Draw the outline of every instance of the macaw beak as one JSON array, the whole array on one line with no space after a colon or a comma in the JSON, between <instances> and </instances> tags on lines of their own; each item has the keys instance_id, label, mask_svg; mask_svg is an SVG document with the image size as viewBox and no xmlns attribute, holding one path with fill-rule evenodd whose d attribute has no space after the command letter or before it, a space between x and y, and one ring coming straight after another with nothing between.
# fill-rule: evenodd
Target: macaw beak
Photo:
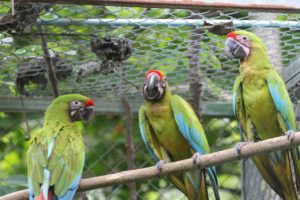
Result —
<instances>
[{"instance_id":1,"label":"macaw beak","mask_svg":"<svg viewBox=\"0 0 300 200\"><path fill-rule=\"evenodd\" d=\"M75 109L70 111L70 116L72 121L82 121L82 120L86 122L86 123L90 123L93 118L94 114L94 102L90 99L86 102L81 104L80 107L79 107Z\"/></svg>"},{"instance_id":2,"label":"macaw beak","mask_svg":"<svg viewBox=\"0 0 300 200\"><path fill-rule=\"evenodd\" d=\"M162 86L160 79L160 77L156 74L152 73L154 74L150 74L146 79L144 86L144 97L148 100L157 100L161 98L164 92L164 83Z\"/></svg>"},{"instance_id":3,"label":"macaw beak","mask_svg":"<svg viewBox=\"0 0 300 200\"><path fill-rule=\"evenodd\" d=\"M146 79L146 83L148 90L154 90L158 85L159 81L159 77L155 74L150 74L148 78Z\"/></svg>"},{"instance_id":4,"label":"macaw beak","mask_svg":"<svg viewBox=\"0 0 300 200\"><path fill-rule=\"evenodd\" d=\"M226 39L225 46L225 51L227 55L230 59L235 58L240 59L244 59L249 56L250 50L250 49L237 41L236 39L230 37Z\"/></svg>"},{"instance_id":5,"label":"macaw beak","mask_svg":"<svg viewBox=\"0 0 300 200\"><path fill-rule=\"evenodd\" d=\"M83 111L82 116L83 120L87 123L90 123L92 120L94 116L94 106L88 106L84 108Z\"/></svg>"}]
</instances>

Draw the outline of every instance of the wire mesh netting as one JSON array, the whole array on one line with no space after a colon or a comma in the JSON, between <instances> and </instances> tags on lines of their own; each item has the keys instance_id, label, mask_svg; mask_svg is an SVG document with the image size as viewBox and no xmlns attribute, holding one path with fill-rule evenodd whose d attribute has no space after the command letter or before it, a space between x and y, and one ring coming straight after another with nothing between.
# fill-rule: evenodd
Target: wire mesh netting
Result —
<instances>
[{"instance_id":1,"label":"wire mesh netting","mask_svg":"<svg viewBox=\"0 0 300 200\"><path fill-rule=\"evenodd\" d=\"M287 84L292 99L295 103L299 97L298 76L300 36L299 25L300 14L252 12L248 11L216 10L197 10L162 8L50 4L15 3L13 16L10 2L0 2L0 84L0 97L17 97L18 93L30 97L49 97L53 95L51 81L47 76L49 60L45 59L45 50L49 52L58 83L59 94L79 93L96 98L103 98L107 101L119 99L120 95L126 96L131 100L143 101L141 89L146 71L155 68L165 71L173 92L191 99L193 92L190 88L194 82L200 83L198 93L204 101L217 102L221 101L230 102L233 82L239 71L239 61L227 59L224 50L225 34L234 29L243 29L253 31L264 40L272 63L282 74ZM87 158L83 177L89 177L117 172L127 169L125 150L124 123L123 117L107 116L97 116L97 123L84 129L88 132L84 136L87 152ZM28 145L25 141L25 127L23 116L19 114L1 114L0 165L0 193L4 194L26 186L25 175L26 174L25 153ZM207 136L213 152L230 147L240 140L235 120L219 118L210 119L204 116L204 120ZM184 199L183 195L165 179L156 179L137 183L137 191L138 199ZM217 167L223 199L241 199L241 186L239 161ZM90 199L129 199L127 186L121 185L88 192ZM141 141L138 134L138 126L134 120L134 142L136 153L136 167L140 168L154 164ZM42 125L42 114L32 115L28 116L31 128ZM248 183L260 191L264 187L260 177L253 176L255 181ZM46 41L46 46L42 44L41 39ZM264 199L271 199L274 197L264 197Z\"/></svg>"},{"instance_id":2,"label":"wire mesh netting","mask_svg":"<svg viewBox=\"0 0 300 200\"><path fill-rule=\"evenodd\" d=\"M127 158L125 153L126 149L124 131L125 122L121 117L113 116L97 116L94 123L84 129L83 133L86 149L86 159L83 176L84 178L119 172L127 169ZM2 115L1 122L8 121L12 121L8 124L1 124L1 139L0 170L1 174L0 179L0 195L12 192L27 185L26 172L26 157L27 143L25 140L25 125L21 116L13 114L7 114L6 116ZM214 145L211 145L212 151L215 151L230 147L239 140L239 136L237 128L237 122L229 119L205 119L206 124L205 129L209 140ZM167 200L172 199L186 199L182 193L169 183L166 178L159 178L141 182L137 182L137 193L138 199L163 199ZM219 174L220 190L224 199L240 199L240 172L239 161L216 167ZM135 163L137 168L147 167L155 164L152 158L148 153L143 143L140 138L137 120L133 125L133 136L135 148ZM129 199L128 194L128 189L126 185L120 185L116 186L103 188L87 192L88 199ZM28 116L31 130L41 126L43 122L41 114L32 114ZM213 192L211 189L209 194L213 200ZM8 120L11 118L15 119L14 121Z\"/></svg>"},{"instance_id":3,"label":"wire mesh netting","mask_svg":"<svg viewBox=\"0 0 300 200\"><path fill-rule=\"evenodd\" d=\"M166 71L170 84L176 92L184 94L188 89L188 73L190 65L197 64L198 73L202 76L205 89L204 99L228 100L234 78L238 72L238 62L229 60L223 50L224 36L215 35L225 33L221 28L200 24L219 24L225 20L232 20L233 28L250 30L255 32L268 42L266 46L272 46L269 51L271 59L278 69L286 67L296 58L299 52L299 25L287 22L297 22L299 16L295 14L282 14L211 10L201 11L178 9L167 9L132 7L121 7L80 5L40 5L24 4L15 8L15 18L10 14L10 4L3 2L1 6L1 60L1 81L3 86L0 92L4 95L14 95L15 83L25 90L20 92L33 96L51 95L50 84L47 84L45 61L41 60L43 56L43 52L40 40L41 33L46 37L50 53L54 58L54 64L59 83L59 89L61 93L79 92L87 95L113 97L120 84L121 69L119 65L124 65L126 80L126 95L133 98L141 98L141 94L138 88L143 81L145 71L152 68L158 68ZM108 48L106 54L108 65L102 56L92 51L93 47L103 51L96 41L102 40L112 40L101 45ZM120 54L130 54L123 58L114 57L113 52ZM36 26L36 20L43 29L42 33ZM189 20L199 20L196 24ZM127 48L132 49L132 53L125 50ZM116 37L122 41L118 43ZM124 40L130 44L123 44ZM27 17L22 17L25 13Z\"/></svg>"}]
</instances>

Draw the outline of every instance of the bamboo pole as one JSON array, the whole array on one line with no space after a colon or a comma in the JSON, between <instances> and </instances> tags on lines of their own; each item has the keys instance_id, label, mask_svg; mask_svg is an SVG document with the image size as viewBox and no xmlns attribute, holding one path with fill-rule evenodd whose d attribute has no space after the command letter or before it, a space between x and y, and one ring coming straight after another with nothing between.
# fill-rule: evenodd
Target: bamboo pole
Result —
<instances>
[{"instance_id":1,"label":"bamboo pole","mask_svg":"<svg viewBox=\"0 0 300 200\"><path fill-rule=\"evenodd\" d=\"M240 158L246 158L257 154L286 149L296 145L300 145L300 132L296 132L293 140L293 144L288 140L287 136L282 136L258 142L254 143L249 143L243 146L241 150L241 156L237 155L235 148L232 148L208 154L202 156L201 160L199 165L194 165L192 158L187 159L170 163L166 163L162 168L161 175L164 176L183 172L200 167L207 167L224 163L236 160ZM110 174L81 180L78 191L85 191L99 188L104 187L123 184L130 183L143 180L148 180L152 178L159 178L157 174L157 169L155 165L151 167L144 168L133 170L123 171L118 173ZM27 200L29 195L27 190L22 190L17 192L16 192L0 197L0 200Z\"/></svg>"}]
</instances>

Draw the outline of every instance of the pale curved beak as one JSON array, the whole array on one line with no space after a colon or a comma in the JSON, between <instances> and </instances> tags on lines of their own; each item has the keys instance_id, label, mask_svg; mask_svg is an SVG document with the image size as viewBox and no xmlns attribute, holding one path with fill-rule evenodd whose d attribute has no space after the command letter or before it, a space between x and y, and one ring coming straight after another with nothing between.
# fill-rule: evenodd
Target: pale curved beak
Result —
<instances>
[{"instance_id":1,"label":"pale curved beak","mask_svg":"<svg viewBox=\"0 0 300 200\"><path fill-rule=\"evenodd\" d=\"M83 106L83 107L73 110L70 112L70 116L72 121L82 121L82 120L86 122L86 123L90 123L92 120L94 116L94 106Z\"/></svg>"},{"instance_id":2,"label":"pale curved beak","mask_svg":"<svg viewBox=\"0 0 300 200\"><path fill-rule=\"evenodd\" d=\"M144 90L144 95L148 98L146 99L152 100L156 98L159 94L158 90L159 82L159 78L158 76L154 74L150 74L147 78L145 83Z\"/></svg>"},{"instance_id":3,"label":"pale curved beak","mask_svg":"<svg viewBox=\"0 0 300 200\"><path fill-rule=\"evenodd\" d=\"M230 59L235 58L240 59L244 59L249 56L250 50L250 49L237 41L233 38L227 38L225 42L225 52Z\"/></svg>"},{"instance_id":4,"label":"pale curved beak","mask_svg":"<svg viewBox=\"0 0 300 200\"><path fill-rule=\"evenodd\" d=\"M90 123L92 120L94 116L94 106L88 106L83 109L84 111L82 115L83 118L86 123Z\"/></svg>"}]
</instances>

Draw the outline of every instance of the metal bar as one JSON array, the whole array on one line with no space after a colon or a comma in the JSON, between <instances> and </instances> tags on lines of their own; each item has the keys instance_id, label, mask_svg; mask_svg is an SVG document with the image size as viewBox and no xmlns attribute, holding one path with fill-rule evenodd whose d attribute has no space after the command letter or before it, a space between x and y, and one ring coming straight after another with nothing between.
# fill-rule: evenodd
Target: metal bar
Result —
<instances>
[{"instance_id":1,"label":"metal bar","mask_svg":"<svg viewBox=\"0 0 300 200\"><path fill-rule=\"evenodd\" d=\"M63 18L52 20L42 20L38 19L37 23L43 25L49 25L66 26L71 25L94 26L98 25L113 26L162 26L204 26L204 22L212 24L217 24L224 23L232 21L234 26L242 28L253 27L257 27L280 28L300 28L300 21L290 21L268 20L225 20L217 19L213 20L211 19L207 20L199 19L76 19L78 20Z\"/></svg>"},{"instance_id":2,"label":"metal bar","mask_svg":"<svg viewBox=\"0 0 300 200\"><path fill-rule=\"evenodd\" d=\"M251 0L244 1L236 0L213 0L215 1L207 0L158 0L97 0L16 0L16 2L24 2L47 3L75 4L105 5L110 6L129 6L152 7L156 7L179 8L204 9L214 9L247 10L252 10L268 12L300 12L300 0L290 0L286 1L278 0L263 0L265 1Z\"/></svg>"},{"instance_id":3,"label":"metal bar","mask_svg":"<svg viewBox=\"0 0 300 200\"><path fill-rule=\"evenodd\" d=\"M201 106L201 112L203 116L212 117L234 117L232 109L232 106L230 102L214 102L216 103L208 102L204 102ZM119 100L114 100L103 98L93 98L95 105L95 113L99 115L102 114L123 115L125 111L121 101ZM39 113L44 112L50 103L53 99L49 97L28 97L23 99L24 100L24 104L28 113ZM22 113L22 105L20 99L17 97L0 97L0 112L17 113ZM143 104L143 100L128 100L134 117L137 117L139 107Z\"/></svg>"}]
</instances>

